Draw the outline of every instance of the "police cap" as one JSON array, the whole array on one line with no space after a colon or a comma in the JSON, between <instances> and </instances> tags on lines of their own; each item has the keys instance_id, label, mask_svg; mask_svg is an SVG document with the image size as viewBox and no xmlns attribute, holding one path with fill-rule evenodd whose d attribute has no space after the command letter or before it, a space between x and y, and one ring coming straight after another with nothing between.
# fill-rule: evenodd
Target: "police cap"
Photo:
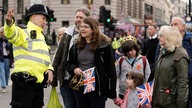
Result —
<instances>
[{"instance_id":1,"label":"police cap","mask_svg":"<svg viewBox=\"0 0 192 108\"><path fill-rule=\"evenodd\" d=\"M49 13L48 15L49 10L48 9L45 5L39 4L35 4L33 5L29 8L29 9L25 18L24 19L25 22L28 22L31 15L36 14L42 14L46 16L48 20L49 16Z\"/></svg>"}]
</instances>

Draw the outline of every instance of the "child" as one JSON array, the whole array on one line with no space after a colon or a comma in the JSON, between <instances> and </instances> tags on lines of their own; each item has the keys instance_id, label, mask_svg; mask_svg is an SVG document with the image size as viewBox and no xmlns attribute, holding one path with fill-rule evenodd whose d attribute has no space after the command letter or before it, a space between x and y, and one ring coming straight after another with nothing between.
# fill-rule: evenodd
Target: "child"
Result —
<instances>
[{"instance_id":1,"label":"child","mask_svg":"<svg viewBox=\"0 0 192 108\"><path fill-rule=\"evenodd\" d=\"M130 35L126 37L121 46L123 56L119 58L118 62L116 64L116 69L117 75L119 78L119 96L122 100L123 99L125 91L126 91L127 85L125 82L126 82L126 74L133 71L142 74L144 77L144 82L147 82L148 79L150 74L151 73L149 64L147 59L140 54L140 49L136 41L135 37L134 37ZM145 60L143 59L144 57L145 59ZM121 63L119 62L122 61ZM137 95L136 93L135 96Z\"/></svg>"},{"instance_id":2,"label":"child","mask_svg":"<svg viewBox=\"0 0 192 108\"><path fill-rule=\"evenodd\" d=\"M124 99L116 98L114 102L114 103L122 108L138 108L139 100L137 96L133 96L134 93L135 95L135 91L137 93L136 87L143 84L144 80L144 78L142 74L135 72L130 72L126 75L127 79L126 81L127 87L125 94Z\"/></svg>"}]
</instances>

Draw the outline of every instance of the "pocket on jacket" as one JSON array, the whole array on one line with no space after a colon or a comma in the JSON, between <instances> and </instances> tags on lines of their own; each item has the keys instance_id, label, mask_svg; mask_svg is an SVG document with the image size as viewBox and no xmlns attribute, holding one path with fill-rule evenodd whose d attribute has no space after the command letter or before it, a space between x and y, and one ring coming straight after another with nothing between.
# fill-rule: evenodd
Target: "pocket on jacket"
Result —
<instances>
[{"instance_id":1,"label":"pocket on jacket","mask_svg":"<svg viewBox=\"0 0 192 108\"><path fill-rule=\"evenodd\" d=\"M176 98L175 94L174 94L170 92L167 93L166 91L159 91L155 96L154 102L156 105L163 106L169 106L171 104L175 104L176 102Z\"/></svg>"}]
</instances>

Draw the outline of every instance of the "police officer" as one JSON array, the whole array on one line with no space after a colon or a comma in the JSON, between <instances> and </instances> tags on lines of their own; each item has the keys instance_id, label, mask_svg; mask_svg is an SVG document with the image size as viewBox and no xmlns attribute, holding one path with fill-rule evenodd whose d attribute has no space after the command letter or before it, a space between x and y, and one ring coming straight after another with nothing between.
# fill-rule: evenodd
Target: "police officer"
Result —
<instances>
[{"instance_id":1,"label":"police officer","mask_svg":"<svg viewBox=\"0 0 192 108\"><path fill-rule=\"evenodd\" d=\"M26 28L21 28L15 25L14 13L14 9L10 9L7 13L6 18L6 22L4 26L4 29L5 35L9 41L13 44L14 48L13 50L15 63L14 64L15 66L12 71L13 71L11 78L13 82L12 87L12 99L11 104L12 108L40 108L44 105L43 100L44 95L43 91L44 83L43 85L44 80L48 85L52 82L53 78L53 68L50 64L50 56L48 51L48 47L45 41L44 35L42 33L43 28L45 27L47 22L46 21L49 17L48 11L49 13L49 11L47 7L41 4L34 4L29 8L29 12L27 16L24 18L25 22L27 23ZM47 76L47 78L45 77L43 76Z\"/></svg>"}]
</instances>

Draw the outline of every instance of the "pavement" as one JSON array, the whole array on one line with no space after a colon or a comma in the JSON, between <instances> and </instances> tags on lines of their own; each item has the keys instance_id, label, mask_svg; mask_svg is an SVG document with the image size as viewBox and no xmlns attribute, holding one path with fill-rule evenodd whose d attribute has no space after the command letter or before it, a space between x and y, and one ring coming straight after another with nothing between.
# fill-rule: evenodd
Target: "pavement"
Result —
<instances>
[{"instance_id":1,"label":"pavement","mask_svg":"<svg viewBox=\"0 0 192 108\"><path fill-rule=\"evenodd\" d=\"M9 80L9 84L6 89L6 93L2 93L0 88L0 108L11 108L10 104L9 106L11 99L11 94L12 90L11 88L12 82L13 81ZM50 86L44 89L44 107L42 108L46 108L46 106L49 100L49 98L51 91L51 86ZM108 99L106 103L106 108L120 108L116 106L111 99ZM63 102L60 92L59 87L56 88L59 100L63 107ZM51 57L53 57L53 55L57 46L50 46L51 50Z\"/></svg>"}]
</instances>

